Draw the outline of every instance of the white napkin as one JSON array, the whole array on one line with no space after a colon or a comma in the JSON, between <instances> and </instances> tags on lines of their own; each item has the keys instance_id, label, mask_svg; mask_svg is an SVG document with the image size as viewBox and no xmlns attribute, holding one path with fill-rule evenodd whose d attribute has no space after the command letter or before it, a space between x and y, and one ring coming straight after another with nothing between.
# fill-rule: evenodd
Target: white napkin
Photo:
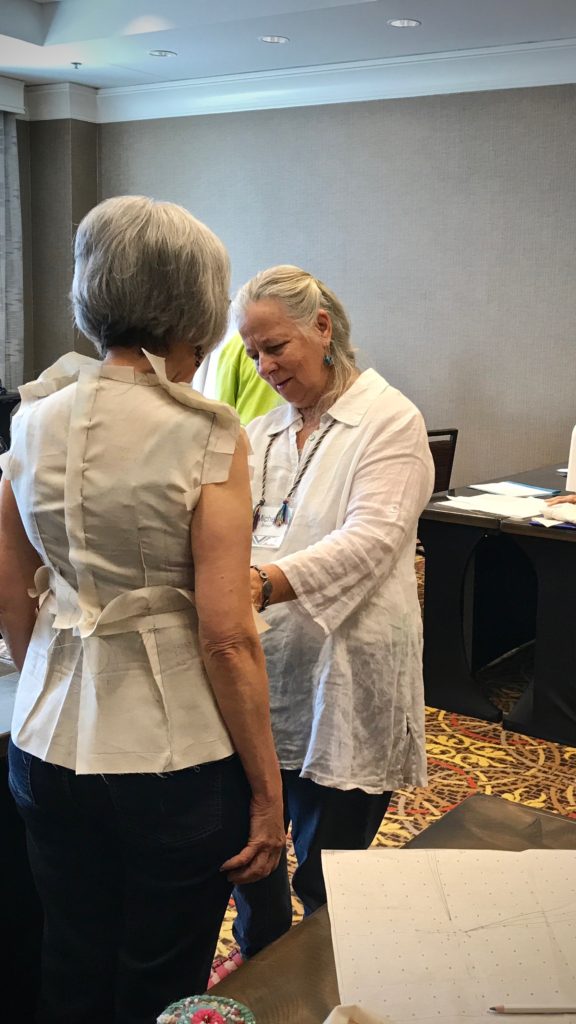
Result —
<instances>
[{"instance_id":1,"label":"white napkin","mask_svg":"<svg viewBox=\"0 0 576 1024\"><path fill-rule=\"evenodd\" d=\"M324 1024L392 1024L389 1018L381 1017L377 1017L370 1013L356 1006L336 1006L329 1015Z\"/></svg>"}]
</instances>

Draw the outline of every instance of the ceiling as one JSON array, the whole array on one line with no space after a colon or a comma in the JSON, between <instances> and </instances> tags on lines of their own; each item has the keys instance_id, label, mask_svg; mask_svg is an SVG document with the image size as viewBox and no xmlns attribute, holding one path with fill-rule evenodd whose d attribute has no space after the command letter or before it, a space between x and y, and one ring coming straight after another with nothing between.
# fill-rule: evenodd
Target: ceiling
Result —
<instances>
[{"instance_id":1,"label":"ceiling","mask_svg":"<svg viewBox=\"0 0 576 1024\"><path fill-rule=\"evenodd\" d=\"M576 43L576 0L59 0L0 0L0 74L29 84L72 83L97 88L128 87L308 68L320 69L407 57L413 60L443 54L465 58L472 51L507 51L520 46L529 52L540 44L552 44L552 58L569 39ZM418 28L393 28L388 20L408 17L422 22ZM272 44L259 41L265 35L288 37L286 44ZM177 56L153 57L149 50L173 50Z\"/></svg>"}]
</instances>

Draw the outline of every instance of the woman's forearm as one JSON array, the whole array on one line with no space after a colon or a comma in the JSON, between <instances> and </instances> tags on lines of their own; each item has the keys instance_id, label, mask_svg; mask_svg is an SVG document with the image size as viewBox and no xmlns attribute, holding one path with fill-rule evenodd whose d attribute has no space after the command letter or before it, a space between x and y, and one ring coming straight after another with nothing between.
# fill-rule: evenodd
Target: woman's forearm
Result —
<instances>
[{"instance_id":1,"label":"woman's forearm","mask_svg":"<svg viewBox=\"0 0 576 1024\"><path fill-rule=\"evenodd\" d=\"M0 608L0 631L8 649L9 654L17 669L21 671L24 663L27 651L34 627L36 616L36 603L29 598L21 600L19 608L17 602L11 605L10 609Z\"/></svg>"},{"instance_id":2,"label":"woman's forearm","mask_svg":"<svg viewBox=\"0 0 576 1024\"><path fill-rule=\"evenodd\" d=\"M29 596L28 589L32 587L35 573L42 562L37 552L32 546L25 532L10 482L5 476L0 483L0 630L16 667L21 671L36 620L37 600Z\"/></svg>"},{"instance_id":3,"label":"woman's forearm","mask_svg":"<svg viewBox=\"0 0 576 1024\"><path fill-rule=\"evenodd\" d=\"M236 750L240 757L254 796L263 800L279 799L281 791L281 781L271 732L267 678L263 653L257 636L243 635L214 639L206 638L200 626L200 639L203 661L219 708Z\"/></svg>"}]
</instances>

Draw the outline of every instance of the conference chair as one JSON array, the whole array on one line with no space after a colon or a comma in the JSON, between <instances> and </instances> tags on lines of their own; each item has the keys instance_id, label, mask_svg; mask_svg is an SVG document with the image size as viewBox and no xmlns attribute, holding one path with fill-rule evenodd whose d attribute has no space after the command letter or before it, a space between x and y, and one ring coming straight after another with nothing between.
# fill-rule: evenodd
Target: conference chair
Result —
<instances>
[{"instance_id":1,"label":"conference chair","mask_svg":"<svg viewBox=\"0 0 576 1024\"><path fill-rule=\"evenodd\" d=\"M450 482L458 434L458 430L454 428L427 430L429 445L433 458L435 469L434 493L449 490Z\"/></svg>"},{"instance_id":2,"label":"conference chair","mask_svg":"<svg viewBox=\"0 0 576 1024\"><path fill-rule=\"evenodd\" d=\"M445 491L449 489L458 433L458 428L448 428L441 430L427 430L429 445L434 462L435 470L434 493ZM425 553L421 541L417 540L416 555L420 557Z\"/></svg>"}]
</instances>

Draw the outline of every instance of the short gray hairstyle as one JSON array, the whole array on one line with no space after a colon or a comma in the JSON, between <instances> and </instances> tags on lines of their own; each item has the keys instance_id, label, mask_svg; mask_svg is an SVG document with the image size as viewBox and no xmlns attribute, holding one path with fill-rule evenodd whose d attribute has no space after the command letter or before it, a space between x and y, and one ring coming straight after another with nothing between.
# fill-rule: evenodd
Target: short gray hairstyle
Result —
<instances>
[{"instance_id":1,"label":"short gray hairstyle","mask_svg":"<svg viewBox=\"0 0 576 1024\"><path fill-rule=\"evenodd\" d=\"M299 267L290 265L278 265L262 271L241 287L234 298L233 307L235 318L240 322L249 303L273 299L281 303L289 317L304 327L314 327L320 309L328 312L332 325L332 337L330 351L333 360L331 385L322 402L323 408L328 408L348 387L356 366L354 350L350 341L351 327L347 313L337 296L323 282Z\"/></svg>"},{"instance_id":2,"label":"short gray hairstyle","mask_svg":"<svg viewBox=\"0 0 576 1024\"><path fill-rule=\"evenodd\" d=\"M226 331L229 302L229 259L223 244L212 231L181 206L140 196L121 196L102 201L84 217L77 230L74 249L75 267L71 298L76 325L97 347L101 354L115 347L145 347L154 354L166 354L172 340L186 341L201 347L204 355L216 345Z\"/></svg>"}]
</instances>

